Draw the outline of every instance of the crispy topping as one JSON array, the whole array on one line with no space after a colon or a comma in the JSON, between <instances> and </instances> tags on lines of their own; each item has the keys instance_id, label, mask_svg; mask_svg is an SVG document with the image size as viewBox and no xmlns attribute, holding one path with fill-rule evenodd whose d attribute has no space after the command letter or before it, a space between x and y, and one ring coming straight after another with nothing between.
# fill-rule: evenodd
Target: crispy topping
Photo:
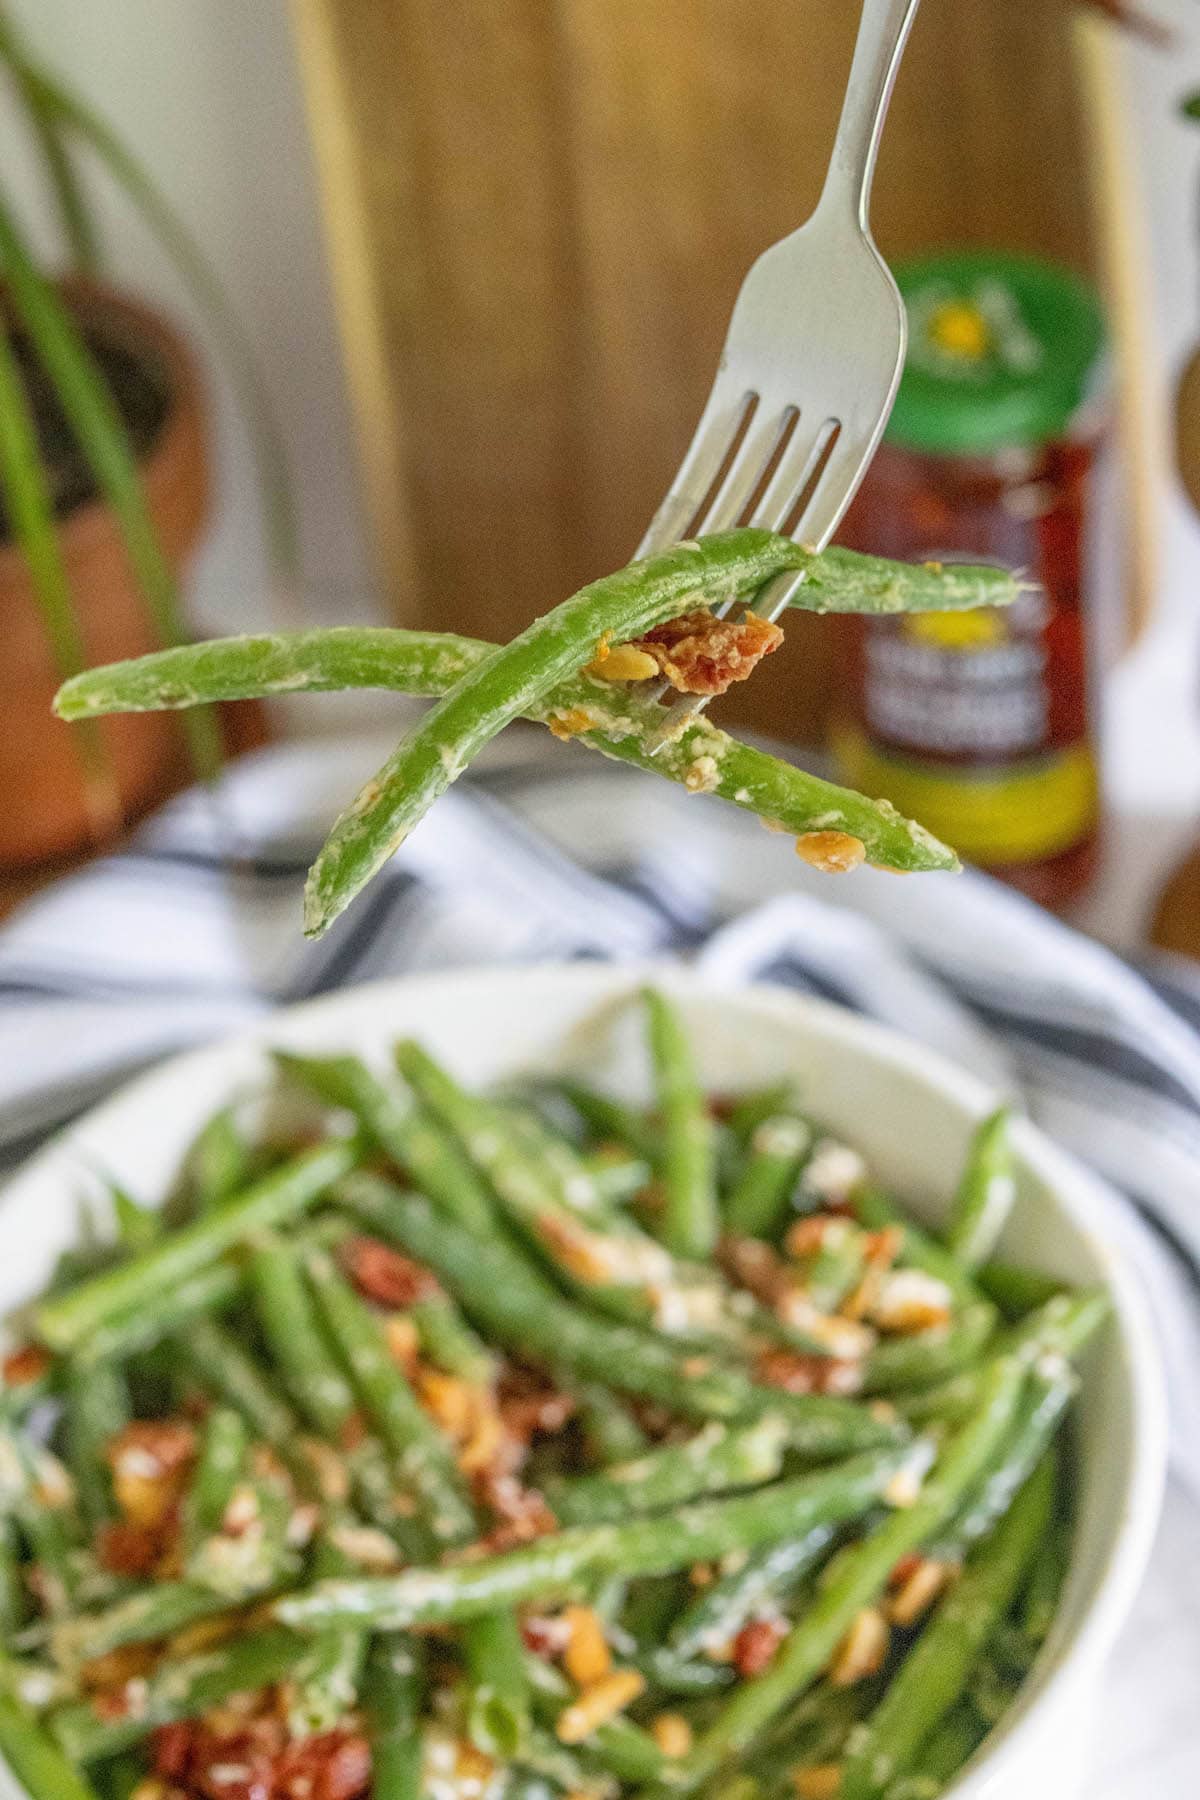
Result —
<instances>
[{"instance_id":1,"label":"crispy topping","mask_svg":"<svg viewBox=\"0 0 1200 1800\"><path fill-rule=\"evenodd\" d=\"M371 1773L369 1744L362 1734L345 1728L289 1742L283 1720L271 1713L239 1717L235 1709L226 1707L220 1716L161 1728L153 1734L154 1774L196 1800L358 1800L369 1792Z\"/></svg>"},{"instance_id":2,"label":"crispy topping","mask_svg":"<svg viewBox=\"0 0 1200 1800\"><path fill-rule=\"evenodd\" d=\"M848 872L863 863L866 857L865 845L859 838L840 831L817 831L803 834L797 838L795 848L798 856L822 873L832 874Z\"/></svg>"},{"instance_id":3,"label":"crispy topping","mask_svg":"<svg viewBox=\"0 0 1200 1800\"><path fill-rule=\"evenodd\" d=\"M583 1743L602 1725L615 1717L645 1690L645 1679L637 1670L624 1669L615 1671L584 1690L575 1701L565 1708L557 1721L556 1734L560 1742L569 1745Z\"/></svg>"},{"instance_id":4,"label":"crispy topping","mask_svg":"<svg viewBox=\"0 0 1200 1800\"><path fill-rule=\"evenodd\" d=\"M756 1378L763 1383L794 1394L852 1395L860 1390L863 1378L861 1363L855 1360L797 1352L784 1349L772 1349L763 1352L757 1360L755 1367Z\"/></svg>"},{"instance_id":5,"label":"crispy topping","mask_svg":"<svg viewBox=\"0 0 1200 1800\"><path fill-rule=\"evenodd\" d=\"M887 1616L894 1625L904 1628L913 1626L947 1586L953 1572L951 1565L931 1558L925 1559L918 1558L915 1567L892 1593L886 1608Z\"/></svg>"},{"instance_id":6,"label":"crispy topping","mask_svg":"<svg viewBox=\"0 0 1200 1800\"><path fill-rule=\"evenodd\" d=\"M612 1658L601 1621L592 1608L580 1605L566 1607L563 1615L568 1634L563 1660L564 1669L579 1688L587 1689L608 1676L612 1669Z\"/></svg>"},{"instance_id":7,"label":"crispy topping","mask_svg":"<svg viewBox=\"0 0 1200 1800\"><path fill-rule=\"evenodd\" d=\"M952 1314L952 1296L946 1284L921 1269L898 1269L885 1276L871 1302L870 1317L883 1331L907 1335L948 1325Z\"/></svg>"},{"instance_id":8,"label":"crispy topping","mask_svg":"<svg viewBox=\"0 0 1200 1800\"><path fill-rule=\"evenodd\" d=\"M878 1672L887 1654L890 1641L890 1630L883 1613L875 1608L864 1608L858 1614L835 1656L829 1670L829 1681L836 1687L848 1687Z\"/></svg>"},{"instance_id":9,"label":"crispy topping","mask_svg":"<svg viewBox=\"0 0 1200 1800\"><path fill-rule=\"evenodd\" d=\"M599 679L613 682L630 681L640 682L653 677L658 673L658 664L655 657L632 643L610 648L606 643L602 649L598 646L598 654L594 661L585 666L584 673Z\"/></svg>"},{"instance_id":10,"label":"crispy topping","mask_svg":"<svg viewBox=\"0 0 1200 1800\"><path fill-rule=\"evenodd\" d=\"M636 647L651 656L660 673L680 692L718 696L735 682L746 679L762 659L780 646L784 634L779 626L748 611L740 617L720 619L703 606L655 628L636 641Z\"/></svg>"},{"instance_id":11,"label":"crispy topping","mask_svg":"<svg viewBox=\"0 0 1200 1800\"><path fill-rule=\"evenodd\" d=\"M587 708L577 707L550 716L546 722L551 734L561 741L567 741L594 728L599 721Z\"/></svg>"},{"instance_id":12,"label":"crispy topping","mask_svg":"<svg viewBox=\"0 0 1200 1800\"><path fill-rule=\"evenodd\" d=\"M656 1716L651 1723L650 1730L658 1747L664 1756L675 1759L685 1756L691 1748L693 1737L692 1729L685 1718L677 1713L664 1712Z\"/></svg>"},{"instance_id":13,"label":"crispy topping","mask_svg":"<svg viewBox=\"0 0 1200 1800\"><path fill-rule=\"evenodd\" d=\"M793 1769L790 1778L799 1800L837 1800L841 1787L841 1767L837 1764L825 1764Z\"/></svg>"}]
</instances>

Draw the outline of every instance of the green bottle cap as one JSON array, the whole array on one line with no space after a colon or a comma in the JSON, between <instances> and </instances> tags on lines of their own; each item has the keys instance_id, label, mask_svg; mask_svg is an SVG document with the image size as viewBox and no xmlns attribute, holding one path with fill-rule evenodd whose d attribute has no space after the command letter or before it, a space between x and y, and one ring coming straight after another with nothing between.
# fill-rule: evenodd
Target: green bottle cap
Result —
<instances>
[{"instance_id":1,"label":"green bottle cap","mask_svg":"<svg viewBox=\"0 0 1200 1800\"><path fill-rule=\"evenodd\" d=\"M1062 437L1092 389L1105 342L1104 322L1096 294L1070 271L1031 258L985 251L948 254L905 265L896 272L909 316L910 337L906 366L887 434L889 441L922 452L950 455L984 455L1010 447L1030 448Z\"/></svg>"}]
</instances>

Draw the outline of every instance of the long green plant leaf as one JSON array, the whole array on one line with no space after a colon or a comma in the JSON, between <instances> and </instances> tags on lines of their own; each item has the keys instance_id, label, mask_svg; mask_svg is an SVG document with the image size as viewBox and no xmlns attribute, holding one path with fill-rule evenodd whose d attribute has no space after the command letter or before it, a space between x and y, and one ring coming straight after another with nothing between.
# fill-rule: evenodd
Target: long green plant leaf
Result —
<instances>
[{"instance_id":1,"label":"long green plant leaf","mask_svg":"<svg viewBox=\"0 0 1200 1800\"><path fill-rule=\"evenodd\" d=\"M135 578L161 641L172 645L185 640L175 576L164 554L146 504L136 459L118 408L61 298L37 267L9 210L0 202L0 264L14 314L23 325L56 392L101 491L116 516ZM197 774L208 777L221 765L220 739L214 715L207 712L189 716L188 739Z\"/></svg>"},{"instance_id":2,"label":"long green plant leaf","mask_svg":"<svg viewBox=\"0 0 1200 1800\"><path fill-rule=\"evenodd\" d=\"M68 251L71 271L82 274L95 274L100 266L100 250L94 221L82 187L72 148L68 143L58 121L41 102L39 95L15 70L14 75L27 106L29 123L39 149L45 174L55 205Z\"/></svg>"},{"instance_id":3,"label":"long green plant leaf","mask_svg":"<svg viewBox=\"0 0 1200 1800\"><path fill-rule=\"evenodd\" d=\"M35 424L18 365L7 332L0 329L0 473L14 540L26 557L34 592L55 661L63 675L78 673L85 666L86 658L58 538L50 493L41 457ZM120 803L115 780L101 735L90 729L71 737L80 761L86 806L94 836L99 839L120 821Z\"/></svg>"},{"instance_id":4,"label":"long green plant leaf","mask_svg":"<svg viewBox=\"0 0 1200 1800\"><path fill-rule=\"evenodd\" d=\"M253 351L215 269L151 175L100 115L28 55L11 22L0 15L0 56L9 62L37 110L85 143L138 208L206 314L236 388L252 440L261 493L269 552L276 581L290 593L296 586L298 567L298 534L285 443Z\"/></svg>"}]
</instances>

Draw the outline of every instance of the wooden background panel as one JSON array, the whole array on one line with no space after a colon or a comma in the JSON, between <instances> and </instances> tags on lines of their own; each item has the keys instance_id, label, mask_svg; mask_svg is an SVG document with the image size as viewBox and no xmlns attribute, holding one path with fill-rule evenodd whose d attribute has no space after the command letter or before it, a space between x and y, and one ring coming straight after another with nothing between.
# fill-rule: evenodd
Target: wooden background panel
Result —
<instances>
[{"instance_id":1,"label":"wooden background panel","mask_svg":"<svg viewBox=\"0 0 1200 1800\"><path fill-rule=\"evenodd\" d=\"M397 617L503 636L630 552L680 456L707 390L737 285L756 252L803 220L819 188L848 66L859 7L848 0L294 0L343 319L380 536ZM1068 46L1068 0L923 0L888 131L877 189L876 232L890 256L957 241L1011 244L1086 263L1085 199ZM788 644L726 708L796 737L812 732L829 679L832 632L810 620L789 625Z\"/></svg>"}]
</instances>

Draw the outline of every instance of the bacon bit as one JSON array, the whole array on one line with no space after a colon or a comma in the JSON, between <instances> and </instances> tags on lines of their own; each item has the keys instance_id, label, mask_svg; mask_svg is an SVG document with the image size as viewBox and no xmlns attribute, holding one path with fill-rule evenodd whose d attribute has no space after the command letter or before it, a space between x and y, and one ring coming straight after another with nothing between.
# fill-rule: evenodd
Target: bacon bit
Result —
<instances>
[{"instance_id":1,"label":"bacon bit","mask_svg":"<svg viewBox=\"0 0 1200 1800\"><path fill-rule=\"evenodd\" d=\"M857 1615L830 1666L829 1679L834 1687L848 1687L878 1672L887 1654L890 1641L890 1629L882 1612L875 1608L863 1608Z\"/></svg>"},{"instance_id":2,"label":"bacon bit","mask_svg":"<svg viewBox=\"0 0 1200 1800\"><path fill-rule=\"evenodd\" d=\"M155 1773L201 1800L359 1800L368 1793L371 1775L369 1744L359 1732L341 1729L289 1743L283 1721L269 1716L241 1716L228 1707L218 1716L223 1730L214 1727L215 1713L203 1721L163 1728L153 1735Z\"/></svg>"},{"instance_id":3,"label":"bacon bit","mask_svg":"<svg viewBox=\"0 0 1200 1800\"><path fill-rule=\"evenodd\" d=\"M155 1571L164 1550L161 1531L125 1520L112 1522L101 1527L96 1543L97 1560L102 1568L114 1574L144 1579Z\"/></svg>"},{"instance_id":4,"label":"bacon bit","mask_svg":"<svg viewBox=\"0 0 1200 1800\"><path fill-rule=\"evenodd\" d=\"M577 1699L562 1711L556 1725L556 1735L561 1743L572 1745L584 1742L602 1725L615 1717L645 1691L646 1681L639 1671L629 1669L615 1671L583 1691Z\"/></svg>"},{"instance_id":5,"label":"bacon bit","mask_svg":"<svg viewBox=\"0 0 1200 1800\"><path fill-rule=\"evenodd\" d=\"M777 649L784 639L781 627L749 611L738 618L719 619L705 606L672 619L635 640L635 647L648 653L669 683L683 693L715 695L725 692L729 686L748 677L764 657Z\"/></svg>"},{"instance_id":6,"label":"bacon bit","mask_svg":"<svg viewBox=\"0 0 1200 1800\"><path fill-rule=\"evenodd\" d=\"M911 1627L925 1613L946 1587L954 1572L950 1564L930 1558L918 1560L917 1566L890 1599L887 1605L887 1616L893 1624L902 1628Z\"/></svg>"},{"instance_id":7,"label":"bacon bit","mask_svg":"<svg viewBox=\"0 0 1200 1800\"><path fill-rule=\"evenodd\" d=\"M153 1532L166 1526L181 1496L196 1449L196 1435L193 1426L181 1420L131 1421L105 1448L104 1456L113 1473L113 1493L118 1507L127 1522Z\"/></svg>"},{"instance_id":8,"label":"bacon bit","mask_svg":"<svg viewBox=\"0 0 1200 1800\"><path fill-rule=\"evenodd\" d=\"M855 1360L795 1352L784 1349L771 1349L760 1354L755 1365L757 1379L767 1385L795 1394L852 1395L860 1390L863 1378L862 1364Z\"/></svg>"},{"instance_id":9,"label":"bacon bit","mask_svg":"<svg viewBox=\"0 0 1200 1800\"><path fill-rule=\"evenodd\" d=\"M794 1769L791 1773L790 1778L799 1800L836 1800L840 1792L842 1780L841 1766L837 1764L826 1764Z\"/></svg>"},{"instance_id":10,"label":"bacon bit","mask_svg":"<svg viewBox=\"0 0 1200 1800\"><path fill-rule=\"evenodd\" d=\"M713 1584L716 1578L715 1566L710 1562L697 1562L690 1567L688 1577L690 1585L698 1589L702 1589Z\"/></svg>"},{"instance_id":11,"label":"bacon bit","mask_svg":"<svg viewBox=\"0 0 1200 1800\"><path fill-rule=\"evenodd\" d=\"M578 707L550 715L546 721L550 733L561 741L568 741L594 728L598 722L595 716L586 708Z\"/></svg>"},{"instance_id":12,"label":"bacon bit","mask_svg":"<svg viewBox=\"0 0 1200 1800\"><path fill-rule=\"evenodd\" d=\"M129 1717L133 1709L133 1693L130 1687L123 1687L118 1689L99 1692L93 1695L90 1702L92 1710L96 1717L106 1722L114 1723Z\"/></svg>"},{"instance_id":13,"label":"bacon bit","mask_svg":"<svg viewBox=\"0 0 1200 1800\"><path fill-rule=\"evenodd\" d=\"M752 1238L724 1238L719 1247L718 1254L722 1264L733 1279L765 1304L772 1306L789 1285L787 1272L775 1251L763 1241Z\"/></svg>"},{"instance_id":14,"label":"bacon bit","mask_svg":"<svg viewBox=\"0 0 1200 1800\"><path fill-rule=\"evenodd\" d=\"M36 1382L48 1372L51 1366L51 1357L40 1345L29 1344L14 1351L5 1358L2 1365L2 1375L4 1384L10 1387L22 1387Z\"/></svg>"},{"instance_id":15,"label":"bacon bit","mask_svg":"<svg viewBox=\"0 0 1200 1800\"><path fill-rule=\"evenodd\" d=\"M863 841L847 833L836 831L821 831L802 834L796 839L795 850L799 857L822 873L833 874L848 872L865 862L866 850Z\"/></svg>"},{"instance_id":16,"label":"bacon bit","mask_svg":"<svg viewBox=\"0 0 1200 1800\"><path fill-rule=\"evenodd\" d=\"M658 663L653 655L631 643L611 649L606 645L593 661L586 665L583 672L591 677L610 682L643 681L655 676L658 671Z\"/></svg>"},{"instance_id":17,"label":"bacon bit","mask_svg":"<svg viewBox=\"0 0 1200 1800\"><path fill-rule=\"evenodd\" d=\"M872 1303L870 1316L882 1331L907 1335L948 1325L952 1314L952 1296L946 1284L922 1270L905 1268L892 1271L884 1279Z\"/></svg>"},{"instance_id":18,"label":"bacon bit","mask_svg":"<svg viewBox=\"0 0 1200 1800\"><path fill-rule=\"evenodd\" d=\"M772 1662L779 1646L786 1634L786 1627L781 1621L770 1619L751 1620L735 1635L732 1661L740 1676L747 1679L762 1673Z\"/></svg>"},{"instance_id":19,"label":"bacon bit","mask_svg":"<svg viewBox=\"0 0 1200 1800\"><path fill-rule=\"evenodd\" d=\"M592 1608L580 1605L566 1607L563 1616L569 1635L563 1658L563 1667L578 1688L589 1689L612 1673L612 1658L601 1621Z\"/></svg>"},{"instance_id":20,"label":"bacon bit","mask_svg":"<svg viewBox=\"0 0 1200 1800\"><path fill-rule=\"evenodd\" d=\"M341 1264L350 1279L364 1297L388 1308L399 1309L439 1295L441 1290L437 1280L427 1268L375 1238L357 1236L345 1241L339 1252Z\"/></svg>"},{"instance_id":21,"label":"bacon bit","mask_svg":"<svg viewBox=\"0 0 1200 1800\"><path fill-rule=\"evenodd\" d=\"M574 1414L577 1402L573 1396L546 1384L515 1386L509 1380L503 1384L499 1407L506 1432L527 1442L537 1435L551 1435L561 1430Z\"/></svg>"},{"instance_id":22,"label":"bacon bit","mask_svg":"<svg viewBox=\"0 0 1200 1800\"><path fill-rule=\"evenodd\" d=\"M686 1755L691 1747L693 1739L692 1730L687 1720L680 1714L665 1712L655 1716L650 1725L651 1734L663 1755L676 1760Z\"/></svg>"}]
</instances>

